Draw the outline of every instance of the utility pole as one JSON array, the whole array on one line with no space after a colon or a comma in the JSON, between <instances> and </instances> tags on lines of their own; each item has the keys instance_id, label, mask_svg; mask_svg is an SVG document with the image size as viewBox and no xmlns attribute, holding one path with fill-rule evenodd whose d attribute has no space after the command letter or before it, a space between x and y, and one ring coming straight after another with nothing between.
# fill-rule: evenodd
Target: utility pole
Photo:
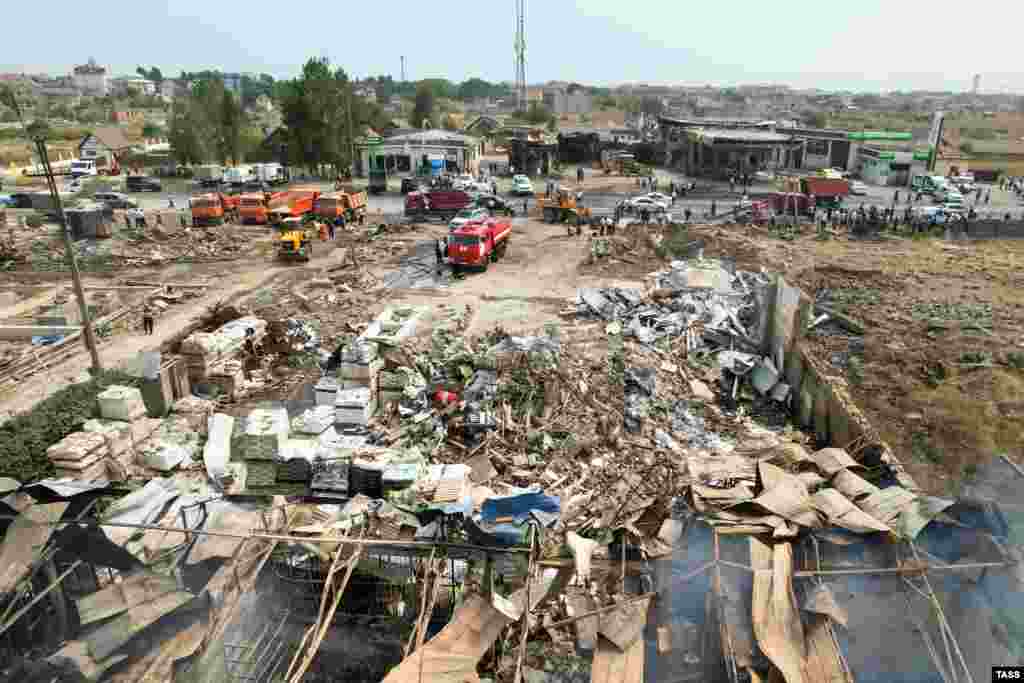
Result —
<instances>
[{"instance_id":1,"label":"utility pole","mask_svg":"<svg viewBox=\"0 0 1024 683\"><path fill-rule=\"evenodd\" d=\"M404 83L406 79L405 64L405 57L403 54L400 59L401 59L401 83L405 84Z\"/></svg>"},{"instance_id":2,"label":"utility pole","mask_svg":"<svg viewBox=\"0 0 1024 683\"><path fill-rule=\"evenodd\" d=\"M94 377L102 371L102 367L90 316L64 211L48 156L45 139L41 134L35 140L36 149L42 163L51 197L57 212L67 260L71 271L74 289L80 311L85 342L90 353Z\"/></svg>"},{"instance_id":3,"label":"utility pole","mask_svg":"<svg viewBox=\"0 0 1024 683\"><path fill-rule=\"evenodd\" d=\"M354 95L354 89L350 81L350 86L348 91L348 95L346 99L350 149L350 163L349 167L351 175L355 175L355 134L352 117L352 99Z\"/></svg>"},{"instance_id":4,"label":"utility pole","mask_svg":"<svg viewBox=\"0 0 1024 683\"><path fill-rule=\"evenodd\" d=\"M44 131L40 131L34 136L25 124L21 109L11 89L0 89L0 103L7 105L14 110L27 136L33 141L41 164L43 168L48 187L58 218L67 260L71 271L74 289L80 312L85 342L90 354L94 376L101 372L102 368L95 337L71 240L64 211L48 156Z\"/></svg>"}]
</instances>

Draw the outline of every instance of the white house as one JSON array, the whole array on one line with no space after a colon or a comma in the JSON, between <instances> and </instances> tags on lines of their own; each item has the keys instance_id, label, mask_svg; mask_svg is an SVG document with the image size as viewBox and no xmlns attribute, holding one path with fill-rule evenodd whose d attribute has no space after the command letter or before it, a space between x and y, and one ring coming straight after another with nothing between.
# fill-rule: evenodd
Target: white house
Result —
<instances>
[{"instance_id":1,"label":"white house","mask_svg":"<svg viewBox=\"0 0 1024 683\"><path fill-rule=\"evenodd\" d=\"M84 94L93 95L107 95L109 92L109 84L106 68L97 65L95 59L90 58L87 64L74 67L72 78L74 85L77 88Z\"/></svg>"}]
</instances>

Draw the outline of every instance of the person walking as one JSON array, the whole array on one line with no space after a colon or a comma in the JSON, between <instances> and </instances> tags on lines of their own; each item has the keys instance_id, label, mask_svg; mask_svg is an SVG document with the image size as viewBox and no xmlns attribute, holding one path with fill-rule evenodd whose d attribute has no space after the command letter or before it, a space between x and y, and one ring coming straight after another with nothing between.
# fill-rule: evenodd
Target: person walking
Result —
<instances>
[{"instance_id":1,"label":"person walking","mask_svg":"<svg viewBox=\"0 0 1024 683\"><path fill-rule=\"evenodd\" d=\"M989 190L990 191L986 191L985 198L985 204L987 205L990 203L991 191Z\"/></svg>"},{"instance_id":2,"label":"person walking","mask_svg":"<svg viewBox=\"0 0 1024 683\"><path fill-rule=\"evenodd\" d=\"M143 312L143 316L142 320L143 324L144 334L151 335L154 333L154 316L152 308L147 305Z\"/></svg>"},{"instance_id":3,"label":"person walking","mask_svg":"<svg viewBox=\"0 0 1024 683\"><path fill-rule=\"evenodd\" d=\"M439 272L442 268L444 260L444 254L445 250L444 245L444 238L439 238L435 243L435 247L436 265Z\"/></svg>"},{"instance_id":4,"label":"person walking","mask_svg":"<svg viewBox=\"0 0 1024 683\"><path fill-rule=\"evenodd\" d=\"M684 210L685 222L688 223L691 221L692 213L691 209L688 207Z\"/></svg>"},{"instance_id":5,"label":"person walking","mask_svg":"<svg viewBox=\"0 0 1024 683\"><path fill-rule=\"evenodd\" d=\"M894 205L898 204L900 197L900 193L897 189L894 194L894 197L893 201Z\"/></svg>"},{"instance_id":6,"label":"person walking","mask_svg":"<svg viewBox=\"0 0 1024 683\"><path fill-rule=\"evenodd\" d=\"M712 199L710 207L710 214L713 219L716 215L717 207L716 201Z\"/></svg>"}]
</instances>

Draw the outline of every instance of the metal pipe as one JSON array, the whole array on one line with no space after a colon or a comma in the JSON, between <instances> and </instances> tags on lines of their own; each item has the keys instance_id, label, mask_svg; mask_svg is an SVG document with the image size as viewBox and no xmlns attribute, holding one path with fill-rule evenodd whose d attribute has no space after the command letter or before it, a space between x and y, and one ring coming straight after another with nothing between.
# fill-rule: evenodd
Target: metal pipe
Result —
<instances>
[{"instance_id":1,"label":"metal pipe","mask_svg":"<svg viewBox=\"0 0 1024 683\"><path fill-rule=\"evenodd\" d=\"M269 540L282 542L351 544L364 546L433 548L437 547L457 550L474 551L489 553L526 554L530 553L529 548L503 547L492 547L469 544L425 541L402 541L386 539L347 539L332 537L307 537L255 532L244 533L217 532L158 525L101 521L77 522L72 519L53 522L40 522L44 526L60 526L70 524L84 524L92 526L128 528L173 532L224 538ZM0 519L17 520L17 516L3 515Z\"/></svg>"}]
</instances>

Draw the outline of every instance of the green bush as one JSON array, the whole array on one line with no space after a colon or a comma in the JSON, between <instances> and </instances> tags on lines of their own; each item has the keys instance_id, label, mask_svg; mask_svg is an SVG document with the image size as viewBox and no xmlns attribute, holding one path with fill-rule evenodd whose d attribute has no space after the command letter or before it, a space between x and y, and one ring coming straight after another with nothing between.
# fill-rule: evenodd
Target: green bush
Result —
<instances>
[{"instance_id":1,"label":"green bush","mask_svg":"<svg viewBox=\"0 0 1024 683\"><path fill-rule=\"evenodd\" d=\"M46 449L79 429L85 421L98 416L97 396L110 385L140 386L141 380L117 371L107 371L87 382L72 385L56 393L39 403L29 412L12 418L0 427L0 451L3 455L0 465L0 476L13 478L23 482L28 482L53 476L54 469L46 454Z\"/></svg>"}]
</instances>

